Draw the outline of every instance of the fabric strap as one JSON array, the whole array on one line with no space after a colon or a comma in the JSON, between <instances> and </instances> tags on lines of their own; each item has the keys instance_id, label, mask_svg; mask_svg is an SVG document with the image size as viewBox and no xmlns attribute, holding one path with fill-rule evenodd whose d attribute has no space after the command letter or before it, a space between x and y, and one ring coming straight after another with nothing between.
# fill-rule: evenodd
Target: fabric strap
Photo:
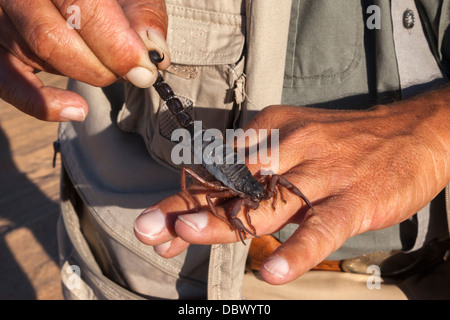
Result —
<instances>
[{"instance_id":1,"label":"fabric strap","mask_svg":"<svg viewBox=\"0 0 450 320\"><path fill-rule=\"evenodd\" d=\"M258 1L246 0L247 48L248 46L246 69L252 72L247 74L246 81L246 93L248 98L244 105L242 120L242 125L244 125L259 111L266 106L281 103L284 78L285 60L289 30L289 22L292 0L281 1L273 0Z\"/></svg>"}]
</instances>

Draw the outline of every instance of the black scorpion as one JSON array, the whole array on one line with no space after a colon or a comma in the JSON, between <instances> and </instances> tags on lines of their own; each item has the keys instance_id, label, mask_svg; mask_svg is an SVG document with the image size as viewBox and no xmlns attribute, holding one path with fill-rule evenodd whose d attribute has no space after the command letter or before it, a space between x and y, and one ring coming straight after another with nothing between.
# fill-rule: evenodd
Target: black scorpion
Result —
<instances>
[{"instance_id":1,"label":"black scorpion","mask_svg":"<svg viewBox=\"0 0 450 320\"><path fill-rule=\"evenodd\" d=\"M237 230L240 240L245 244L244 239L247 233L258 238L247 209L257 209L261 200L273 198L272 206L275 210L275 202L279 191L281 200L286 203L281 190L277 191L278 185L283 186L305 201L309 208L313 208L311 203L299 189L282 176L274 174L257 179L253 176L234 148L224 142L222 137L213 137L209 139L205 139L199 148L193 141L198 137L202 138L206 129L194 131L194 120L184 107L182 102L178 99L169 85L164 80L159 71L157 79L153 86L162 100L164 100L168 108L177 121L179 126L187 130L190 134L193 153L198 159L202 159L202 166L218 181L207 181L190 168L183 167L181 173L181 189L187 192L186 185L186 178L188 174L212 192L205 196L209 207L214 215L228 224L231 230ZM219 163L212 161L207 161L210 154L204 152L206 147L212 143L217 138L222 140L223 160ZM212 199L229 198L236 198L231 206L226 219L219 214ZM152 62L157 65L165 59L156 51L150 51L149 56ZM237 216L243 206L248 224L253 231L248 230ZM189 197L196 203L192 196L188 193Z\"/></svg>"}]
</instances>

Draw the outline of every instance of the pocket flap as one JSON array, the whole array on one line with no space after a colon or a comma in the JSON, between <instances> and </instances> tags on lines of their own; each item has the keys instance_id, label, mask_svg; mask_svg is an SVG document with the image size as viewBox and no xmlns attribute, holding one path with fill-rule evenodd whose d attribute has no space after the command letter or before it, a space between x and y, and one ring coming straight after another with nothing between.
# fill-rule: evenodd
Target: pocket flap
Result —
<instances>
[{"instance_id":1,"label":"pocket flap","mask_svg":"<svg viewBox=\"0 0 450 320\"><path fill-rule=\"evenodd\" d=\"M225 14L209 11L187 8L171 5L167 5L167 10L169 17L169 21L167 41L171 54L171 61L176 64L195 65L207 65L230 64L236 63L240 58L243 50L245 39L243 32L243 16L238 14Z\"/></svg>"}]
</instances>

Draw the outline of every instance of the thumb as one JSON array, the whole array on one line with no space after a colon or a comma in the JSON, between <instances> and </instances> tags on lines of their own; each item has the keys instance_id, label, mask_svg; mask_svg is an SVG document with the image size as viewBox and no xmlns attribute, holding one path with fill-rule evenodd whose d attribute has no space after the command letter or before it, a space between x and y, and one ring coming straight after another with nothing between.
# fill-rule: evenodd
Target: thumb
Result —
<instances>
[{"instance_id":1,"label":"thumb","mask_svg":"<svg viewBox=\"0 0 450 320\"><path fill-rule=\"evenodd\" d=\"M23 112L38 119L48 121L83 121L88 113L88 105L84 98L73 92L57 88L44 86L42 82L33 72L33 68L24 64L24 63L0 47L0 98L9 103Z\"/></svg>"},{"instance_id":2,"label":"thumb","mask_svg":"<svg viewBox=\"0 0 450 320\"><path fill-rule=\"evenodd\" d=\"M262 278L268 283L276 285L284 284L294 280L317 265L324 260L333 252L339 248L351 234L353 222L346 218L345 212L342 211L336 203L330 200L316 205L306 213L298 229L292 234L290 238L274 251L271 256L264 261L260 270Z\"/></svg>"},{"instance_id":3,"label":"thumb","mask_svg":"<svg viewBox=\"0 0 450 320\"><path fill-rule=\"evenodd\" d=\"M120 0L119 2L130 22L131 26L139 35L145 44L148 51L157 50L164 59L158 66L161 69L166 69L170 64L170 53L166 41L168 23L168 19L164 0Z\"/></svg>"}]
</instances>

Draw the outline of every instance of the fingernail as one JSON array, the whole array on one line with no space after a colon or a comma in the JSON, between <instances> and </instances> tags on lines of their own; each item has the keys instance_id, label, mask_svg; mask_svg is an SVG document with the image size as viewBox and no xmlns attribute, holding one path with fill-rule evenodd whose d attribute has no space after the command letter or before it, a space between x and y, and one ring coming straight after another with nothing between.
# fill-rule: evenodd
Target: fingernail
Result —
<instances>
[{"instance_id":1,"label":"fingernail","mask_svg":"<svg viewBox=\"0 0 450 320\"><path fill-rule=\"evenodd\" d=\"M206 212L200 212L198 213L186 214L178 216L178 218L189 226L193 229L198 232L204 229L208 223L208 215L210 215Z\"/></svg>"},{"instance_id":2,"label":"fingernail","mask_svg":"<svg viewBox=\"0 0 450 320\"><path fill-rule=\"evenodd\" d=\"M273 258L269 258L263 265L264 269L265 269L270 273L279 278L283 278L288 274L289 270L289 265L286 260L280 257L275 257Z\"/></svg>"},{"instance_id":3,"label":"fingernail","mask_svg":"<svg viewBox=\"0 0 450 320\"><path fill-rule=\"evenodd\" d=\"M168 242L158 245L153 246L155 252L160 255L165 253L169 250L171 245L171 241L168 241Z\"/></svg>"},{"instance_id":4,"label":"fingernail","mask_svg":"<svg viewBox=\"0 0 450 320\"><path fill-rule=\"evenodd\" d=\"M137 233L150 239L155 239L161 232L165 227L165 217L159 209L154 210L142 213L135 221L134 228Z\"/></svg>"},{"instance_id":5,"label":"fingernail","mask_svg":"<svg viewBox=\"0 0 450 320\"><path fill-rule=\"evenodd\" d=\"M84 111L81 107L66 107L61 111L60 115L60 119L64 121L84 121L86 117L86 115Z\"/></svg>"},{"instance_id":6,"label":"fingernail","mask_svg":"<svg viewBox=\"0 0 450 320\"><path fill-rule=\"evenodd\" d=\"M147 39L160 49L161 51L165 52L169 52L168 46L166 40L162 34L157 30L153 29L149 29L147 30L146 31L146 35ZM149 50L156 49L150 44L152 43L147 43L147 41L145 41L147 46Z\"/></svg>"},{"instance_id":7,"label":"fingernail","mask_svg":"<svg viewBox=\"0 0 450 320\"><path fill-rule=\"evenodd\" d=\"M143 67L135 67L129 71L125 77L126 79L134 85L141 88L147 88L152 86L156 79L156 76L149 70Z\"/></svg>"}]
</instances>

